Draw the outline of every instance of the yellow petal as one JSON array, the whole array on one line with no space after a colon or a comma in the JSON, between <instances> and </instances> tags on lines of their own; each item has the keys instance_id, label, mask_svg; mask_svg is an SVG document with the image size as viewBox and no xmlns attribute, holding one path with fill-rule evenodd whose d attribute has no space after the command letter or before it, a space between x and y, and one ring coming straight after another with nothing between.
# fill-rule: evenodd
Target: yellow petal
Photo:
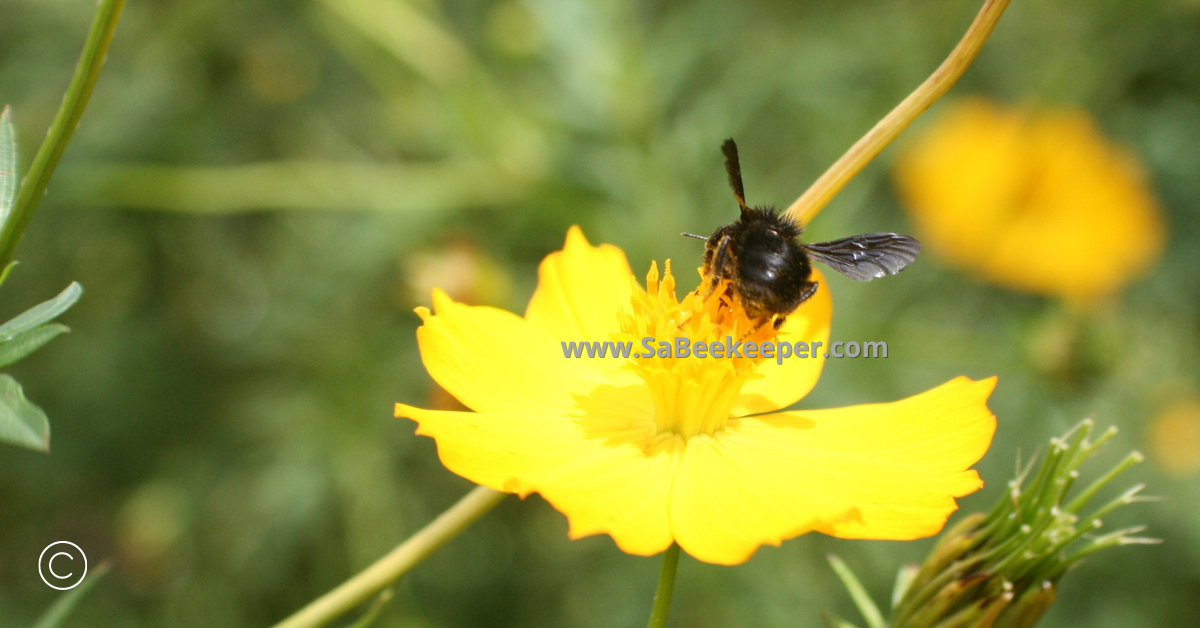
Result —
<instances>
[{"instance_id":1,"label":"yellow petal","mask_svg":"<svg viewBox=\"0 0 1200 628\"><path fill-rule=\"evenodd\" d=\"M435 289L433 298L436 314L423 313L424 323L416 332L423 364L433 379L465 405L479 412L502 412L565 415L575 404L575 395L584 394L604 381L602 376L579 360L564 358L560 344L542 329L511 313L491 307L471 306L453 302L445 293Z\"/></svg>"},{"instance_id":2,"label":"yellow petal","mask_svg":"<svg viewBox=\"0 0 1200 628\"><path fill-rule=\"evenodd\" d=\"M667 515L670 489L682 448L674 439L648 447L653 431L652 409L647 402L645 412L592 413L582 417L431 411L396 404L396 416L410 418L420 423L417 433L435 438L440 459L448 469L472 481L502 491L526 495L537 491L568 518L571 538L608 533L625 553L650 556L666 549L672 541ZM648 403L644 392L613 391L613 396L641 395ZM582 405L600 408L604 401Z\"/></svg>"},{"instance_id":3,"label":"yellow petal","mask_svg":"<svg viewBox=\"0 0 1200 628\"><path fill-rule=\"evenodd\" d=\"M809 393L818 381L825 360L824 354L828 347L832 309L832 300L828 286L821 272L814 268L811 280L820 283L816 293L789 317L780 331L778 342L788 342L794 346L796 342L804 342L811 348L814 342L822 342L821 346L815 357L800 358L794 357L768 359L757 367L757 373L761 378L749 380L743 387L731 410L731 415L735 417L777 411L794 403Z\"/></svg>"},{"instance_id":4,"label":"yellow petal","mask_svg":"<svg viewBox=\"0 0 1200 628\"><path fill-rule=\"evenodd\" d=\"M591 246L578 226L572 226L568 232L563 250L548 255L540 265L538 286L527 308L525 319L545 330L550 336L559 341L606 341L619 330L617 313L630 308L632 272L622 250L612 245ZM627 361L618 359L585 357L576 359L605 371L620 369Z\"/></svg>"},{"instance_id":5,"label":"yellow petal","mask_svg":"<svg viewBox=\"0 0 1200 628\"><path fill-rule=\"evenodd\" d=\"M689 439L671 495L672 532L683 549L702 561L733 565L747 560L761 544L772 545L812 530L840 537L905 540L936 534L957 506L954 500L983 486L972 466L986 452L996 421L985 405L996 379L975 382L960 377L928 392L897 402L817 411L802 411L731 420L726 432Z\"/></svg>"}]
</instances>

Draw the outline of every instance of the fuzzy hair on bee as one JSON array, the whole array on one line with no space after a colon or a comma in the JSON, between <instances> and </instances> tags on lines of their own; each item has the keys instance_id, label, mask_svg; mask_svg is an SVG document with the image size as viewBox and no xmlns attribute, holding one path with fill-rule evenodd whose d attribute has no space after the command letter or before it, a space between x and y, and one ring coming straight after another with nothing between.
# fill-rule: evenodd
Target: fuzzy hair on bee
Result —
<instances>
[{"instance_id":1,"label":"fuzzy hair on bee","mask_svg":"<svg viewBox=\"0 0 1200 628\"><path fill-rule=\"evenodd\" d=\"M921 248L917 239L893 233L875 233L849 237L827 242L805 244L799 241L804 229L789 216L780 213L770 206L750 207L746 205L737 147L731 138L722 146L728 178L741 212L737 221L717 229L708 237L686 233L682 235L707 241L702 272L709 295L724 281L728 280L725 297L740 302L748 317L760 319L760 325L772 320L775 329L781 328L787 317L816 292L819 285L811 280L813 259L856 281L866 281L898 273L915 260Z\"/></svg>"}]
</instances>

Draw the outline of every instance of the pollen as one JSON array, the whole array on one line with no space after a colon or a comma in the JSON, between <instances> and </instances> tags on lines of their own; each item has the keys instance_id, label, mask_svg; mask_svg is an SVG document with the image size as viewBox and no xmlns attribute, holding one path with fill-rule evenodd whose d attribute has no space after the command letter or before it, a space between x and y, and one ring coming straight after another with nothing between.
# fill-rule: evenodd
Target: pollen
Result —
<instances>
[{"instance_id":1,"label":"pollen","mask_svg":"<svg viewBox=\"0 0 1200 628\"><path fill-rule=\"evenodd\" d=\"M757 368L766 358L747 357L740 347L772 341L779 335L767 321L749 318L740 303L731 297L726 279L714 287L705 283L679 300L676 294L676 285L668 259L661 280L656 262L651 264L644 290L634 279L630 311L619 313L620 332L614 338L640 348L627 367L646 382L653 400L658 441L676 436L687 439L700 434L715 434L725 429L735 400L747 381L761 377ZM654 347L655 351L646 351L647 346ZM736 346L740 351L729 351Z\"/></svg>"}]
</instances>

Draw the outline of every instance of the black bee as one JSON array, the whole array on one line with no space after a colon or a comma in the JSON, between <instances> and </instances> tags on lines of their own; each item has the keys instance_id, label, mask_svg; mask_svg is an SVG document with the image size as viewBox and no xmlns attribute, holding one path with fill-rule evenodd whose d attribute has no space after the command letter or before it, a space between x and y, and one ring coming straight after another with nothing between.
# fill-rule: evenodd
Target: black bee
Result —
<instances>
[{"instance_id":1,"label":"black bee","mask_svg":"<svg viewBox=\"0 0 1200 628\"><path fill-rule=\"evenodd\" d=\"M854 281L866 281L897 273L915 260L920 250L920 243L913 238L892 233L865 234L827 242L803 244L798 239L804 229L789 216L780 214L771 206L750 208L746 204L736 144L730 138L722 146L728 178L741 211L739 219L731 224L718 228L708 238L688 233L682 235L707 241L703 271L710 294L723 278L729 280L728 295L740 300L748 317L761 319L763 324L773 316L776 331L783 326L785 319L816 292L818 284L810 281L813 260L820 261Z\"/></svg>"}]
</instances>

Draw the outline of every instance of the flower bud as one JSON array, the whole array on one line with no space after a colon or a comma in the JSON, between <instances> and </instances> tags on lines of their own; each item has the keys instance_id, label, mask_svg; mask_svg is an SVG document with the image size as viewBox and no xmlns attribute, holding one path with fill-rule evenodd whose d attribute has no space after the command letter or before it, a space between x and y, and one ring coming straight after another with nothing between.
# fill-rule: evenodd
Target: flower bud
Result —
<instances>
[{"instance_id":1,"label":"flower bud","mask_svg":"<svg viewBox=\"0 0 1200 628\"><path fill-rule=\"evenodd\" d=\"M1096 537L1089 534L1101 526L1101 520L1126 504L1149 499L1136 495L1142 487L1138 485L1096 508L1088 509L1090 501L1120 474L1142 459L1135 451L1084 489L1071 493L1080 468L1102 444L1116 433L1112 428L1091 441L1093 423L1087 419L1061 438L1052 439L1046 455L1035 468L1032 462L1022 470L990 512L970 514L945 533L918 570L895 596L891 617L884 625L893 628L1030 628L1036 625L1057 597L1057 581L1084 557L1107 547L1158 542L1154 540L1135 536L1142 527L1127 528Z\"/></svg>"}]
</instances>

